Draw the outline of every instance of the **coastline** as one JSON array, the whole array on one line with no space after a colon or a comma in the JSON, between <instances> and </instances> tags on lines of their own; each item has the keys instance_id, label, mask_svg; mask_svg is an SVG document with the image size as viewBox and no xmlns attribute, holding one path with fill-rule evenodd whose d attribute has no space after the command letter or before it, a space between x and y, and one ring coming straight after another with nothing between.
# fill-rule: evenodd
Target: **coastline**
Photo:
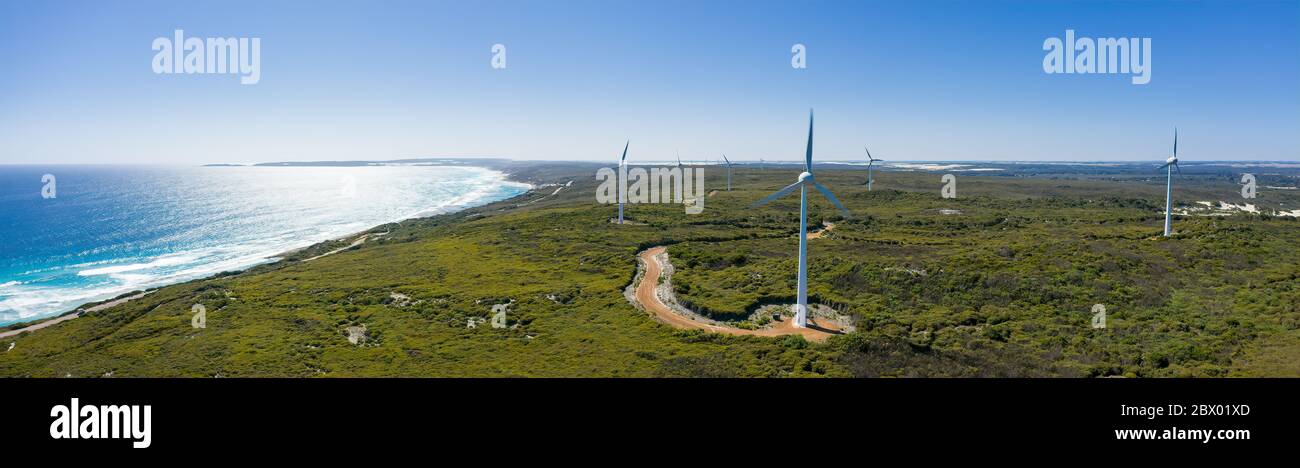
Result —
<instances>
[{"instance_id":1,"label":"coastline","mask_svg":"<svg viewBox=\"0 0 1300 468\"><path fill-rule=\"evenodd\" d=\"M26 332L30 332L44 328L79 317L83 313L100 311L120 305L145 296L153 292L153 290L142 292L132 293L128 296L115 298L84 309L85 304L72 311L64 313L54 317L43 320L28 326L16 329L10 330L0 333L0 339L16 336Z\"/></svg>"},{"instance_id":2,"label":"coastline","mask_svg":"<svg viewBox=\"0 0 1300 468\"><path fill-rule=\"evenodd\" d=\"M194 281L204 281L232 273L240 273L257 266L272 265L285 261L294 255L328 243L358 239L362 240L301 261L308 261L345 251L363 244L367 238L378 237L371 232L383 226L407 221L461 213L498 203L507 202L530 195L537 188L536 184L515 178L515 174L489 164L478 166L469 166L500 173L499 185L512 184L526 188L522 192L513 196L480 204L439 212L434 209L425 209L404 216L398 219L380 224L336 238L317 242L263 258L269 261L252 264L238 270L214 273L209 275L150 287L142 290L126 291L116 296L100 300L83 303L71 309L46 317L0 326L0 339L10 338L74 319L86 312L99 311L120 305L145 296L158 289ZM466 197L462 195L452 201Z\"/></svg>"}]
</instances>

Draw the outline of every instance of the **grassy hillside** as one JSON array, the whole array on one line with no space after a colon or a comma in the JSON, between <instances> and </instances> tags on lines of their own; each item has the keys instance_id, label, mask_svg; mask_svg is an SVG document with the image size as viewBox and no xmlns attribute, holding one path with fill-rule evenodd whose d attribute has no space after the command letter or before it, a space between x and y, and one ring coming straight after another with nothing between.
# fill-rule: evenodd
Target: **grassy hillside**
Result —
<instances>
[{"instance_id":1,"label":"grassy hillside","mask_svg":"<svg viewBox=\"0 0 1300 468\"><path fill-rule=\"evenodd\" d=\"M863 171L819 171L818 176L855 214L843 220L820 197L814 201L810 222L834 222L835 230L811 242L810 297L858 318L858 332L815 345L799 339L725 336L673 330L630 305L621 293L634 276L636 251L666 243L677 270L673 285L682 299L717 319L741 320L758 305L793 301L798 196L755 210L746 205L795 179L792 168L742 169L734 177L735 190L707 197L703 214L691 216L675 205L630 205L631 225L610 224L617 207L594 204L594 164L518 164L504 168L540 186L526 196L465 212L377 227L379 237L337 254L303 261L349 244L348 240L314 246L271 265L160 289L138 300L0 342L0 375L8 376L793 376L1147 376L1300 375L1300 266L1300 223L1291 218L1244 215L1179 219L1176 238L1159 238L1164 181L960 176L958 200L939 199L938 173L879 173L875 192L865 192ZM1187 197L1230 200L1237 189L1225 175L1187 179ZM505 330L471 319L490 319L492 305L512 301ZM1300 196L1260 192L1264 202L1296 207ZM1107 329L1090 328L1093 304L1105 305ZM206 329L190 327L193 304L207 307ZM710 188L725 187L720 169L710 167ZM348 329L363 326L366 340L352 344ZM553 196L555 184L574 183Z\"/></svg>"}]
</instances>

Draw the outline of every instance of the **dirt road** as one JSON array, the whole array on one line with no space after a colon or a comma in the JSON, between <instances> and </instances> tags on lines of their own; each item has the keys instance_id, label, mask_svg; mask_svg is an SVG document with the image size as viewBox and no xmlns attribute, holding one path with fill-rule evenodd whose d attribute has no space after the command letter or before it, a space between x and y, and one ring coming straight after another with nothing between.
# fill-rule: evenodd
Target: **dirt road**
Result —
<instances>
[{"instance_id":1,"label":"dirt road","mask_svg":"<svg viewBox=\"0 0 1300 468\"><path fill-rule=\"evenodd\" d=\"M302 260L302 262L309 262L320 258L338 253L363 244L371 237L371 234L363 234L357 238L350 244L348 246L335 249L313 257ZM375 238L387 234L387 232L379 234L375 234Z\"/></svg>"},{"instance_id":2,"label":"dirt road","mask_svg":"<svg viewBox=\"0 0 1300 468\"><path fill-rule=\"evenodd\" d=\"M792 320L788 319L777 322L767 328L755 330L749 330L700 322L674 312L658 298L656 292L663 269L656 256L666 251L664 246L650 248L638 255L647 270L636 288L635 298L644 308L652 313L659 321L678 328L689 329L700 329L713 332L737 335L776 336L799 334L811 341L823 341L832 335L841 333L831 326L819 327L810 316L809 328L797 328L792 325Z\"/></svg>"},{"instance_id":3,"label":"dirt road","mask_svg":"<svg viewBox=\"0 0 1300 468\"><path fill-rule=\"evenodd\" d=\"M807 237L809 240L821 238L835 228L835 224L827 222L823 224L823 229L807 233Z\"/></svg>"}]
</instances>

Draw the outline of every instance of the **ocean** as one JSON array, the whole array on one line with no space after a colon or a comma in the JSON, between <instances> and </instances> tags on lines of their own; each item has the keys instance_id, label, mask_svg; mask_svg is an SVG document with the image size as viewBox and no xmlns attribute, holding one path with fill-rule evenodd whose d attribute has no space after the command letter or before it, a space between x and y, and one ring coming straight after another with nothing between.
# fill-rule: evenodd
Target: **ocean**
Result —
<instances>
[{"instance_id":1,"label":"ocean","mask_svg":"<svg viewBox=\"0 0 1300 468\"><path fill-rule=\"evenodd\" d=\"M398 220L454 211L515 196L531 188L524 184L507 181L503 173L482 168L455 166L274 167L42 166L0 166L0 326L58 315L84 303L110 298L130 291L174 283L272 261L277 254ZM47 173L54 176L52 187L42 179Z\"/></svg>"}]
</instances>

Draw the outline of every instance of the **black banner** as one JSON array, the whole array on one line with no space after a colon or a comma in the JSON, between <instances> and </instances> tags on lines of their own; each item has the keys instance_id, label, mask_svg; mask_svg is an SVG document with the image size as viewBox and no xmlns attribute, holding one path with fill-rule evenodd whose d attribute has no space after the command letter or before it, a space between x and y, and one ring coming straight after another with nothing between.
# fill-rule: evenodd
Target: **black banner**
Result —
<instances>
[{"instance_id":1,"label":"black banner","mask_svg":"<svg viewBox=\"0 0 1300 468\"><path fill-rule=\"evenodd\" d=\"M1298 380L1042 380L1014 379L946 380L569 380L279 379L8 379L0 382L9 403L0 437L18 447L52 450L124 450L139 453L207 453L215 447L293 452L305 448L360 446L388 451L427 450L441 451L572 442L624 445L659 438L714 444L792 443L803 438L811 444L942 444L946 446L990 446L1001 444L1075 450L1175 450L1188 453L1282 448L1296 440ZM105 417L126 414L115 438Z\"/></svg>"}]
</instances>

